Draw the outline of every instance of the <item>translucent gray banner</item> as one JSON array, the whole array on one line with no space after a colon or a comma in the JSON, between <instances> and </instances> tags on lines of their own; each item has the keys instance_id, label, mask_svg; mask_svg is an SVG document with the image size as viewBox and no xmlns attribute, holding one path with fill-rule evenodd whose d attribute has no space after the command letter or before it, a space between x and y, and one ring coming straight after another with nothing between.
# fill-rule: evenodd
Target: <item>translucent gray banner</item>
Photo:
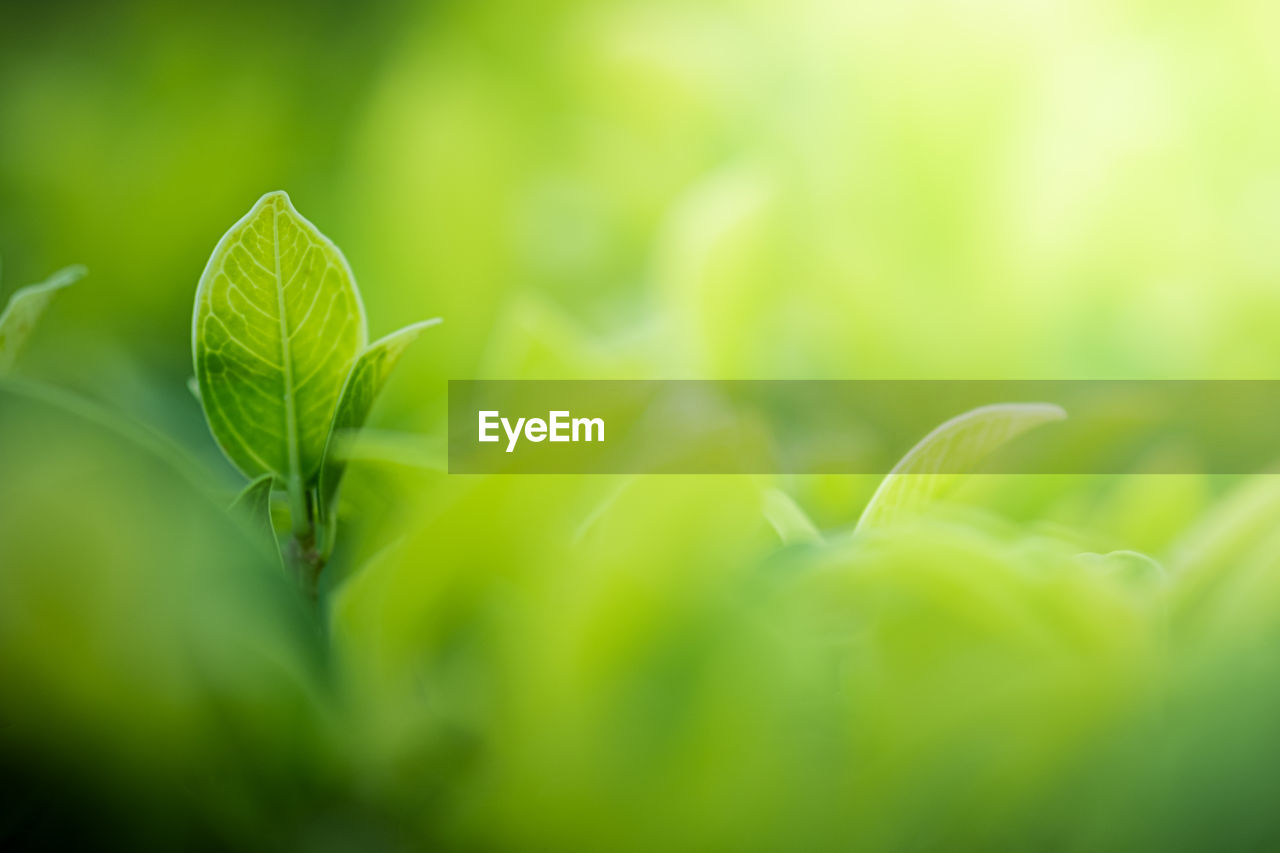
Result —
<instances>
[{"instance_id":1,"label":"translucent gray banner","mask_svg":"<svg viewBox=\"0 0 1280 853\"><path fill-rule=\"evenodd\" d=\"M449 381L449 473L474 473L883 474L895 469L934 473L1113 474L1122 473L1170 473L1246 474L1271 470L1280 454L1280 381ZM930 445L901 462L928 435Z\"/></svg>"}]
</instances>

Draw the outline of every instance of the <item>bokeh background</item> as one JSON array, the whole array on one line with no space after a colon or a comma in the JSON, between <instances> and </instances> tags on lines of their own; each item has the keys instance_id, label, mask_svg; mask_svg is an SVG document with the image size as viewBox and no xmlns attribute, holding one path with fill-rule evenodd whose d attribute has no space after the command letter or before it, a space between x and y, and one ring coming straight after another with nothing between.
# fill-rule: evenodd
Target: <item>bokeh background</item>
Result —
<instances>
[{"instance_id":1,"label":"bokeh background","mask_svg":"<svg viewBox=\"0 0 1280 853\"><path fill-rule=\"evenodd\" d=\"M698 0L694 2L4 3L0 10L0 298L70 262L91 270L47 315L20 367L51 394L0 390L0 834L9 843L236 849L696 850L1265 848L1279 840L1280 740L1280 487L1275 480L1186 477L975 477L949 506L898 530L848 537L875 478L447 477L437 466L447 378L1271 378L1280 359L1280 52L1280 6L1252 0L1200 4L1115 0ZM222 508L238 486L187 390L194 285L217 238L266 190L280 189L346 252L362 289L374 338L416 319L444 316L403 361L373 419L397 451L352 467L342 545L327 575L321 630L256 543ZM829 534L824 544L784 546L761 511L760 488L783 489Z\"/></svg>"}]
</instances>

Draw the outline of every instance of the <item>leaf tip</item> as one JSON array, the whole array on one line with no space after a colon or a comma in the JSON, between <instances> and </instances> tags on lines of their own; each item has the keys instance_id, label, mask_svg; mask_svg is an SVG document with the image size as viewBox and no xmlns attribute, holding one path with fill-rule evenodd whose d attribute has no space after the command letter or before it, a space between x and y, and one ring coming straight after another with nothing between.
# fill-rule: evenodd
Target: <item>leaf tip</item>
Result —
<instances>
[{"instance_id":1,"label":"leaf tip","mask_svg":"<svg viewBox=\"0 0 1280 853\"><path fill-rule=\"evenodd\" d=\"M1032 403L1034 404L1026 404L1040 413L1046 421L1060 421L1068 419L1068 414L1065 408L1059 405L1051 403Z\"/></svg>"},{"instance_id":2,"label":"leaf tip","mask_svg":"<svg viewBox=\"0 0 1280 853\"><path fill-rule=\"evenodd\" d=\"M74 264L63 268L55 273L51 277L50 282L56 282L55 286L62 287L72 284L78 281L88 275L88 268L82 264Z\"/></svg>"},{"instance_id":3,"label":"leaf tip","mask_svg":"<svg viewBox=\"0 0 1280 853\"><path fill-rule=\"evenodd\" d=\"M405 330L412 330L415 332L420 332L428 328L439 325L443 323L443 317L435 317L413 323L405 327Z\"/></svg>"},{"instance_id":4,"label":"leaf tip","mask_svg":"<svg viewBox=\"0 0 1280 853\"><path fill-rule=\"evenodd\" d=\"M289 195L287 191L280 189L264 193L255 204L252 210L257 211L269 209L274 212L289 211L296 212Z\"/></svg>"}]
</instances>

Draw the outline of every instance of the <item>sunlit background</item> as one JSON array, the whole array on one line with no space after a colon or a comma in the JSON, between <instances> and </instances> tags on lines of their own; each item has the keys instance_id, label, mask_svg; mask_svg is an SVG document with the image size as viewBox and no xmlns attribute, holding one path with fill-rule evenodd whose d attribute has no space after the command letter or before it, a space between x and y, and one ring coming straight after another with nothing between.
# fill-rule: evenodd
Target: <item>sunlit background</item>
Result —
<instances>
[{"instance_id":1,"label":"sunlit background","mask_svg":"<svg viewBox=\"0 0 1280 853\"><path fill-rule=\"evenodd\" d=\"M48 311L19 367L52 396L0 390L0 843L255 849L677 850L1266 848L1280 841L1273 805L1280 788L1280 482L1197 477L976 477L949 506L908 526L853 540L848 534L877 478L453 477L436 470L448 378L1273 378L1280 360L1280 5L1252 0L1206 3L1027 0L588 2L8 4L0 12L0 299L72 262L91 271ZM352 466L341 549L324 578L326 628L318 630L274 563L223 509L238 487L188 390L194 286L216 241L262 194L278 188L345 251L361 287L374 338L414 320L443 316L403 360L372 420L400 452ZM784 547L761 509L761 486L785 491L828 533L826 544Z\"/></svg>"}]
</instances>

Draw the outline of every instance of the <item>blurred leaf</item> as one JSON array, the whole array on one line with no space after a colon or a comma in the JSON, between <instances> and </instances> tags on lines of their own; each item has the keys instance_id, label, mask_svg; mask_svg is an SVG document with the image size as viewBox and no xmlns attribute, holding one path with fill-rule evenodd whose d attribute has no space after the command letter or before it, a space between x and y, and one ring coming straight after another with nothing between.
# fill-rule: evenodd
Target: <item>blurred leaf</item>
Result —
<instances>
[{"instance_id":1,"label":"blurred leaf","mask_svg":"<svg viewBox=\"0 0 1280 853\"><path fill-rule=\"evenodd\" d=\"M1280 477L1263 476L1246 480L1219 502L1183 535L1173 550L1169 561L1171 574L1178 582L1175 588L1177 608L1180 619L1195 621L1221 608L1232 615L1231 589L1242 584L1247 588L1254 582L1250 577L1250 567L1260 563L1269 568L1271 559L1278 553L1276 520L1280 517ZM1229 623L1235 616L1226 617Z\"/></svg>"},{"instance_id":2,"label":"blurred leaf","mask_svg":"<svg viewBox=\"0 0 1280 853\"><path fill-rule=\"evenodd\" d=\"M208 472L179 445L166 435L131 417L115 411L87 397L45 382L0 375L0 392L32 400L61 411L111 433L163 462L171 471L185 480L187 484L213 498L214 494L209 486Z\"/></svg>"},{"instance_id":3,"label":"blurred leaf","mask_svg":"<svg viewBox=\"0 0 1280 853\"><path fill-rule=\"evenodd\" d=\"M350 269L338 248L295 210L285 192L266 193L218 242L197 289L193 336L195 370L204 410L215 439L232 462L250 478L269 472L282 480L294 496L315 483L342 386L355 356L363 348L367 335L362 304Z\"/></svg>"},{"instance_id":4,"label":"blurred leaf","mask_svg":"<svg viewBox=\"0 0 1280 853\"><path fill-rule=\"evenodd\" d=\"M74 265L57 271L42 283L28 286L15 292L0 317L0 373L8 372L13 369L15 362L36 324L43 313L63 289L81 279L87 272L84 266Z\"/></svg>"},{"instance_id":5,"label":"blurred leaf","mask_svg":"<svg viewBox=\"0 0 1280 853\"><path fill-rule=\"evenodd\" d=\"M202 399L198 381L193 375L187 379L186 385L187 389L195 400L202 403Z\"/></svg>"},{"instance_id":6,"label":"blurred leaf","mask_svg":"<svg viewBox=\"0 0 1280 853\"><path fill-rule=\"evenodd\" d=\"M64 407L64 395L28 393L29 386L0 383L0 641L0 681L5 685L0 740L5 792L30 790L40 810L73 811L100 826L95 809L114 805L128 818L159 827L145 802L183 801L179 823L202 811L204 831L244 804L278 821L326 757L326 725L319 685L321 650L304 610L256 536L152 447L108 420L81 416L91 404ZM185 847L180 827L168 823L158 847ZM4 835L0 848L33 846L20 826L17 835ZM56 783L34 791L24 768ZM56 767L58 776L46 777L42 767Z\"/></svg>"},{"instance_id":7,"label":"blurred leaf","mask_svg":"<svg viewBox=\"0 0 1280 853\"><path fill-rule=\"evenodd\" d=\"M1176 574L1216 575L1229 571L1246 557L1261 542L1274 533L1280 513L1280 477L1264 476L1246 480L1217 503L1183 534L1173 551L1171 570Z\"/></svg>"},{"instance_id":8,"label":"blurred leaf","mask_svg":"<svg viewBox=\"0 0 1280 853\"><path fill-rule=\"evenodd\" d=\"M958 416L942 424L913 447L895 466L876 491L858 522L857 530L884 525L914 514L950 489L959 473L974 467L1005 443L1035 426L1066 418L1066 412L1059 406L1043 403L1019 403L984 406Z\"/></svg>"},{"instance_id":9,"label":"blurred leaf","mask_svg":"<svg viewBox=\"0 0 1280 853\"><path fill-rule=\"evenodd\" d=\"M820 542L822 538L821 534L805 512L788 494L777 489L766 489L762 496L762 509L766 518L778 534L784 544Z\"/></svg>"},{"instance_id":10,"label":"blurred leaf","mask_svg":"<svg viewBox=\"0 0 1280 853\"><path fill-rule=\"evenodd\" d=\"M274 543L275 537L271 517L271 495L275 480L274 475L264 474L253 481L241 491L231 504L230 509L233 513L239 513L253 523L256 529L261 529Z\"/></svg>"},{"instance_id":11,"label":"blurred leaf","mask_svg":"<svg viewBox=\"0 0 1280 853\"><path fill-rule=\"evenodd\" d=\"M363 426L374 403L384 384L405 350L425 329L441 322L438 317L407 326L371 344L359 357L350 371L342 390L326 444L326 452L320 474L320 515L330 535L335 516L334 507L346 460L329 452L328 448L333 444L335 435L359 429ZM331 542L333 537L327 534L326 541Z\"/></svg>"}]
</instances>

